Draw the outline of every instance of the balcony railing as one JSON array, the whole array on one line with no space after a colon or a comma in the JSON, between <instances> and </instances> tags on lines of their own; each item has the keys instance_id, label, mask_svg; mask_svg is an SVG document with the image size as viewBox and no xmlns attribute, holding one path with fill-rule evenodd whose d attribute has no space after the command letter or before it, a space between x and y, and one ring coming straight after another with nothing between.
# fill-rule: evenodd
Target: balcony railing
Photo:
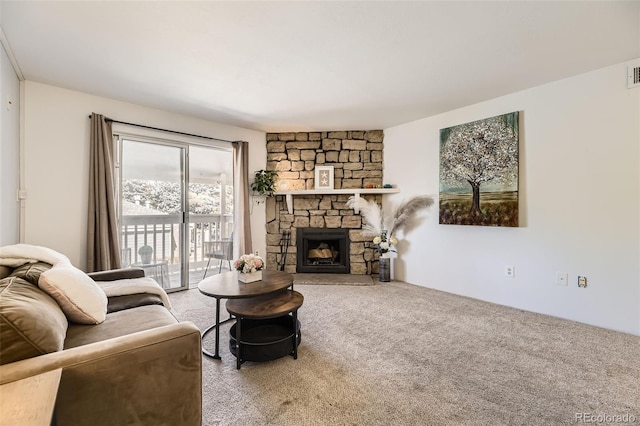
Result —
<instances>
[{"instance_id":1,"label":"balcony railing","mask_svg":"<svg viewBox=\"0 0 640 426\"><path fill-rule=\"evenodd\" d=\"M183 251L180 245L180 238L182 215L131 215L122 217L121 240L121 245L123 256L123 265L128 266L132 264L142 262L139 249L144 246L150 246L153 250L151 259L155 262L166 261L172 288L179 287L181 260ZM204 255L204 242L218 240L231 237L233 230L233 215L190 215L185 237L188 256L188 271L193 278L189 282L198 281L196 272L202 272L208 260Z\"/></svg>"}]
</instances>

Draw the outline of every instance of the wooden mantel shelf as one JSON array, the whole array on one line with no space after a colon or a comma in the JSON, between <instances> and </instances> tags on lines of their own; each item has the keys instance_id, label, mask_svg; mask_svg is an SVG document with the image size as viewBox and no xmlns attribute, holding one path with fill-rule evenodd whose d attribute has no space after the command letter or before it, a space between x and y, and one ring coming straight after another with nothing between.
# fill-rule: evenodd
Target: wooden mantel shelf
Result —
<instances>
[{"instance_id":1,"label":"wooden mantel shelf","mask_svg":"<svg viewBox=\"0 0 640 426\"><path fill-rule=\"evenodd\" d=\"M383 194L398 193L401 191L397 188L344 188L342 189L323 189L315 190L317 189L305 190L284 190L276 192L275 195L284 195L286 201L288 213L293 215L293 195L329 195L352 194L357 198L359 198L361 194ZM354 209L355 213L359 213L358 209Z\"/></svg>"}]
</instances>

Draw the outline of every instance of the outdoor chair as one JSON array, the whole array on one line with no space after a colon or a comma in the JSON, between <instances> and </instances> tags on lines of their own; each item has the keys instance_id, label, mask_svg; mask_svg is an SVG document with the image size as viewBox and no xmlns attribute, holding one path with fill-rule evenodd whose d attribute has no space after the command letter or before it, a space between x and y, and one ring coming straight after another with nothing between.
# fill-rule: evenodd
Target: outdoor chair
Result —
<instances>
[{"instance_id":1,"label":"outdoor chair","mask_svg":"<svg viewBox=\"0 0 640 426\"><path fill-rule=\"evenodd\" d=\"M211 260L212 259L219 259L219 274L221 271L224 260L227 261L229 266L229 270L232 270L231 263L233 256L233 239L226 239L224 240L203 242L203 246L204 252L203 256L208 259L207 265L204 272L203 279L206 277Z\"/></svg>"}]
</instances>

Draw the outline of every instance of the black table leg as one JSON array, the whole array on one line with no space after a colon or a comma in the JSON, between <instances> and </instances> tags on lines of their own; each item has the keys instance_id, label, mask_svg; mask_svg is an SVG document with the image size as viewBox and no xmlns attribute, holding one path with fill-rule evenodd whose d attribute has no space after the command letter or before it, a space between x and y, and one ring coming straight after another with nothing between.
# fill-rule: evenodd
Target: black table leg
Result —
<instances>
[{"instance_id":1,"label":"black table leg","mask_svg":"<svg viewBox=\"0 0 640 426\"><path fill-rule=\"evenodd\" d=\"M216 298L216 322L201 333L202 340L210 331L215 329L215 353L212 353L206 350L203 345L202 353L207 356L216 359L220 360L221 358L219 355L219 326L233 319L232 315L227 319L221 322L220 319L220 298Z\"/></svg>"},{"instance_id":2,"label":"black table leg","mask_svg":"<svg viewBox=\"0 0 640 426\"><path fill-rule=\"evenodd\" d=\"M236 330L237 334L236 339L236 349L237 369L239 370L241 367L242 359L241 361L242 355L242 337L241 328L242 318L238 316L237 318L236 325Z\"/></svg>"},{"instance_id":3,"label":"black table leg","mask_svg":"<svg viewBox=\"0 0 640 426\"><path fill-rule=\"evenodd\" d=\"M216 318L215 339L215 353L214 358L216 359L220 359L219 352L219 334L220 312L220 298L216 298Z\"/></svg>"},{"instance_id":4,"label":"black table leg","mask_svg":"<svg viewBox=\"0 0 640 426\"><path fill-rule=\"evenodd\" d=\"M296 361L297 359L297 338L298 334L297 319L297 310L292 311L293 323L293 340L292 338L293 344L293 357Z\"/></svg>"}]
</instances>

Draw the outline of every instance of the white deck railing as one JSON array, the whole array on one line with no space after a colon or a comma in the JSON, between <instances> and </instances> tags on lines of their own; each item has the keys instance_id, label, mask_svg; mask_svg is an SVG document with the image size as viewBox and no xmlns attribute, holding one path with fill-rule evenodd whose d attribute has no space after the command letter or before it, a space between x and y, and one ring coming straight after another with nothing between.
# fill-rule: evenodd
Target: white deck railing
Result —
<instances>
[{"instance_id":1,"label":"white deck railing","mask_svg":"<svg viewBox=\"0 0 640 426\"><path fill-rule=\"evenodd\" d=\"M142 261L139 252L140 247L147 245L153 249L152 261L167 261L170 274L179 272L182 251L180 245L181 215L140 215L122 216L121 245L123 256L123 267ZM204 247L203 242L218 240L230 237L233 231L233 215L190 215L185 237L185 243L188 248L189 272L203 269L208 259L204 257Z\"/></svg>"}]
</instances>

